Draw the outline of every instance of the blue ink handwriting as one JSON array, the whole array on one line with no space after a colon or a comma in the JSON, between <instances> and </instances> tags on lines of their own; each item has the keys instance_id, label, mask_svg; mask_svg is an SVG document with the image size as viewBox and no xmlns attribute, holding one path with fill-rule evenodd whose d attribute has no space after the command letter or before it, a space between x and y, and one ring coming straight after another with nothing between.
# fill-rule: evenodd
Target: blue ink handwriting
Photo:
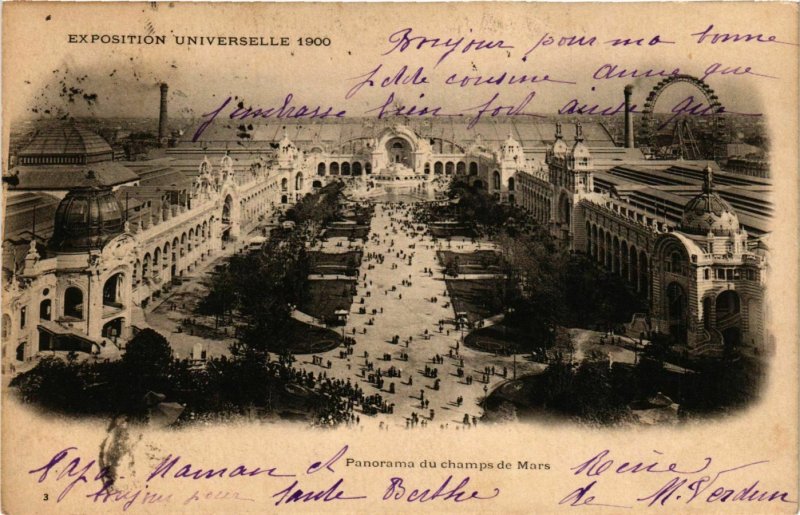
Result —
<instances>
[{"instance_id":1,"label":"blue ink handwriting","mask_svg":"<svg viewBox=\"0 0 800 515\"><path fill-rule=\"evenodd\" d=\"M284 119L299 119L303 118L310 119L342 118L346 115L346 111L330 107L299 105L293 104L294 94L288 93L279 107L262 108L244 107L243 102L239 102L237 106L228 116L230 120L263 119L271 118ZM231 102L233 98L228 96L219 107L202 115L203 120L193 136L192 141L197 141L203 133L214 121L217 117Z\"/></svg>"},{"instance_id":2,"label":"blue ink handwriting","mask_svg":"<svg viewBox=\"0 0 800 515\"><path fill-rule=\"evenodd\" d=\"M500 493L500 489L495 487L491 495L482 495L475 489L469 494L464 490L470 482L471 477L466 477L457 485L453 486L449 485L454 476L449 475L439 487L434 492L429 488L422 489L407 487L404 483L404 479L399 477L391 477L390 483L383 496L383 500L401 501L423 503L429 502L434 500L449 501L457 503L473 500L486 500L496 498Z\"/></svg>"},{"instance_id":3,"label":"blue ink handwriting","mask_svg":"<svg viewBox=\"0 0 800 515\"><path fill-rule=\"evenodd\" d=\"M691 464L683 464L663 458L664 454L656 449L652 452L657 456L642 460L622 460L611 457L611 451L606 449L594 455L587 460L571 468L573 475L591 479L588 483L575 489L560 500L559 504L573 507L596 506L623 508L633 508L629 505L601 503L596 500L600 482L625 475L651 475L656 477L666 475L669 479L647 495L635 498L635 502L645 504L649 507L657 505L664 506L670 501L688 504L696 500L708 502L771 502L775 501L796 504L796 500L790 499L787 491L778 490L758 489L760 480L744 479L745 488L730 488L719 486L712 491L711 487L724 475L768 463L766 460L751 462L714 472L710 470L713 462L712 458L707 456Z\"/></svg>"},{"instance_id":4,"label":"blue ink handwriting","mask_svg":"<svg viewBox=\"0 0 800 515\"><path fill-rule=\"evenodd\" d=\"M444 49L435 66L440 64L449 56L457 50L462 54L484 50L511 49L515 47L502 40L490 40L459 37L440 37L412 36L413 29L409 27L401 29L391 34L388 38L388 42L394 46L381 55L385 56L394 53L402 53L410 49L414 50L433 49Z\"/></svg>"},{"instance_id":5,"label":"blue ink handwriting","mask_svg":"<svg viewBox=\"0 0 800 515\"><path fill-rule=\"evenodd\" d=\"M311 502L317 502L346 501L366 499L366 495L346 495L343 486L345 479L339 476L328 488L316 491L307 489L300 488L300 480L296 479L290 485L271 496L278 499L273 503L277 506L300 502L304 503ZM326 471L335 475L336 472L333 466L345 455L349 447L346 445L332 457L324 462L315 462L310 465L306 471L306 475L311 475L321 471Z\"/></svg>"}]
</instances>

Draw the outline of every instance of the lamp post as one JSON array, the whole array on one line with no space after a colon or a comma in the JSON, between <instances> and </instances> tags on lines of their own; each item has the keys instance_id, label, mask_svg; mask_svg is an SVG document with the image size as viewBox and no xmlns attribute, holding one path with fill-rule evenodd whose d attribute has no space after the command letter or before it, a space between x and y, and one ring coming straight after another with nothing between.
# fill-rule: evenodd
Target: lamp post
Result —
<instances>
[{"instance_id":1,"label":"lamp post","mask_svg":"<svg viewBox=\"0 0 800 515\"><path fill-rule=\"evenodd\" d=\"M517 373L517 361L516 354L514 354L513 357L513 379L516 380Z\"/></svg>"},{"instance_id":2,"label":"lamp post","mask_svg":"<svg viewBox=\"0 0 800 515\"><path fill-rule=\"evenodd\" d=\"M465 327L467 321L467 317L462 314L457 316L457 320L459 325L460 335L461 333L460 339L460 341L463 345L464 341L464 325ZM454 299L453 301L451 297L451 301L454 302Z\"/></svg>"}]
</instances>

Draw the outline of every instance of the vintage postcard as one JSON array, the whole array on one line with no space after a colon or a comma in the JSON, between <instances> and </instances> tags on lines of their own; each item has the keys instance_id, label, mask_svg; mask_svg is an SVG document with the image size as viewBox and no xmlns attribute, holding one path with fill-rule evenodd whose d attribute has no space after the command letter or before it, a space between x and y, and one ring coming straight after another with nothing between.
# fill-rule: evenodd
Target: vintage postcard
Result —
<instances>
[{"instance_id":1,"label":"vintage postcard","mask_svg":"<svg viewBox=\"0 0 800 515\"><path fill-rule=\"evenodd\" d=\"M797 513L798 509L798 5L789 3L173 3L10 2L2 6L2 513L567 513Z\"/></svg>"}]
</instances>

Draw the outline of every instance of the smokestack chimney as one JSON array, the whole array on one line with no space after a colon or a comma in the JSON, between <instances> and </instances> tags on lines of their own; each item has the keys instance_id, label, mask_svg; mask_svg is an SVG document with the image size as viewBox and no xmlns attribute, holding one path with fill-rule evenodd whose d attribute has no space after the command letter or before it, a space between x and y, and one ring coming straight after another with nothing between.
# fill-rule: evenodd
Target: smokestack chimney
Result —
<instances>
[{"instance_id":1,"label":"smokestack chimney","mask_svg":"<svg viewBox=\"0 0 800 515\"><path fill-rule=\"evenodd\" d=\"M158 133L158 142L159 146L163 147L167 146L168 138L167 134L168 130L168 118L167 103L168 85L165 83L161 83L160 88L160 109Z\"/></svg>"},{"instance_id":2,"label":"smokestack chimney","mask_svg":"<svg viewBox=\"0 0 800 515\"><path fill-rule=\"evenodd\" d=\"M626 85L624 89L625 108L624 119L624 123L625 127L624 130L625 148L635 148L633 126L633 122L631 110L631 96L633 89L633 85Z\"/></svg>"}]
</instances>

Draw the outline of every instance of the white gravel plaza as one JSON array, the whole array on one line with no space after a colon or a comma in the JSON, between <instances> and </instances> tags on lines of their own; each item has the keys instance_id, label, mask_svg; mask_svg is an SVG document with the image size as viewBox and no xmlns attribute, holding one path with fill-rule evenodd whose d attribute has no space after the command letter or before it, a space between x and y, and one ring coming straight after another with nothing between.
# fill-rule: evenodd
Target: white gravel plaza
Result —
<instances>
[{"instance_id":1,"label":"white gravel plaza","mask_svg":"<svg viewBox=\"0 0 800 515\"><path fill-rule=\"evenodd\" d=\"M363 247L364 256L359 273L356 294L343 332L357 340L353 354L343 359L338 348L322 355L321 366L312 364L311 356L299 356L295 365L316 373L325 372L329 378L349 379L363 388L366 395L380 393L389 404L394 404L393 413L359 417L362 425L373 423L385 427L431 426L448 428L463 427L465 414L471 423L482 416L481 402L485 394L507 379L511 379L514 362L513 356L499 356L466 348L460 341L461 332L455 330L452 322L455 316L436 256L436 250L447 249L447 243L439 240L435 247L432 237L406 231L406 223L412 221L408 203L401 209L397 204L377 203L369 236ZM516 362L517 375L541 369L543 365L530 362L518 356ZM476 248L469 239L452 238L451 251L468 252ZM381 391L367 380L368 376L380 369L384 382ZM345 239L334 238L321 245L321 250L328 252L342 251L336 245ZM423 375L426 367L436 368L440 389L434 389L436 379ZM488 375L488 382L483 382L484 367L495 367L496 375ZM388 377L386 371L393 366L401 370L401 377ZM383 255L384 261L369 258L375 254ZM457 372L463 361L464 375L459 377ZM438 325L441 320L446 321L441 333ZM391 343L394 336L399 336L399 344ZM436 355L441 357L441 363L433 363ZM409 356L407 361L400 359L403 352ZM503 367L507 368L507 378L502 375ZM424 272L426 268L434 270L432 275ZM466 376L472 376L471 384L467 384ZM367 370L367 363L372 363L373 370ZM363 306L367 314L358 314ZM384 359L386 354L392 357L390 361Z\"/></svg>"}]
</instances>

